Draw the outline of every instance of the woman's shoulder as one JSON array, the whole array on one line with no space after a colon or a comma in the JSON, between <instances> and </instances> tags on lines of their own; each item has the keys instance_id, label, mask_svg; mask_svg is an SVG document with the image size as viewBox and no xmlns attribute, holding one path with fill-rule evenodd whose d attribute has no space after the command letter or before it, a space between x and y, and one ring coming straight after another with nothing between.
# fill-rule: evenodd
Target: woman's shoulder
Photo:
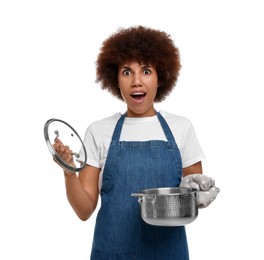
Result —
<instances>
[{"instance_id":1,"label":"woman's shoulder","mask_svg":"<svg viewBox=\"0 0 264 260\"><path fill-rule=\"evenodd\" d=\"M88 130L89 131L95 134L107 134L112 133L117 122L121 116L121 113L117 113L111 116L107 117L106 117L102 119L95 121L89 125Z\"/></svg>"}]
</instances>

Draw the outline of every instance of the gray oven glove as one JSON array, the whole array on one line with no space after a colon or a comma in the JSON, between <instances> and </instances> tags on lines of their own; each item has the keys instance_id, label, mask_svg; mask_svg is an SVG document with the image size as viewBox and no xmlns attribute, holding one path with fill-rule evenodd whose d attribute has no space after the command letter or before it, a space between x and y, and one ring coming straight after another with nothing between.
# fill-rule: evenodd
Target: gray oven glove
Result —
<instances>
[{"instance_id":1,"label":"gray oven glove","mask_svg":"<svg viewBox=\"0 0 264 260\"><path fill-rule=\"evenodd\" d=\"M198 207L200 208L204 208L211 204L215 199L217 195L220 191L220 189L215 186L215 182L214 179L208 176L201 174L190 174L192 175L185 176L182 180L180 186L181 187L193 188L197 190L198 192L197 200L198 202Z\"/></svg>"}]
</instances>

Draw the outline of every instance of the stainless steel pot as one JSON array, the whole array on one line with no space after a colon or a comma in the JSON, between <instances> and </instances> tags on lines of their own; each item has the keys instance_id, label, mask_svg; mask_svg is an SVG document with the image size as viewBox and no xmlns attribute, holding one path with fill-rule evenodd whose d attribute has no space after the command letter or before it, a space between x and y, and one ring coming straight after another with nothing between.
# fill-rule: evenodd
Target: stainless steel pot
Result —
<instances>
[{"instance_id":1,"label":"stainless steel pot","mask_svg":"<svg viewBox=\"0 0 264 260\"><path fill-rule=\"evenodd\" d=\"M139 197L138 201L141 206L141 216L144 221L149 224L159 226L182 226L191 223L196 219L198 215L198 211L197 198L198 194L195 189L186 188L182 187L173 188L167 187L169 188L163 188L147 189L130 195L135 197Z\"/></svg>"}]
</instances>

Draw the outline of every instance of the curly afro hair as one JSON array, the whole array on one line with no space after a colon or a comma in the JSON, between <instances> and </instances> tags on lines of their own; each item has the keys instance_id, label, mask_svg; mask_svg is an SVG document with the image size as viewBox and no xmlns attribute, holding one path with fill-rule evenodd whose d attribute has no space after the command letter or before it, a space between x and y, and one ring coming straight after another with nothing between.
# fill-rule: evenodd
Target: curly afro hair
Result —
<instances>
[{"instance_id":1,"label":"curly afro hair","mask_svg":"<svg viewBox=\"0 0 264 260\"><path fill-rule=\"evenodd\" d=\"M96 82L100 82L103 89L107 90L119 99L123 100L118 85L118 67L127 62L131 62L135 61L141 64L150 64L155 66L158 74L159 87L154 101L159 102L165 99L175 86L179 73L181 67L179 53L172 40L168 34L164 32L141 26L137 26L126 29L120 29L104 41L97 59L96 66Z\"/></svg>"}]
</instances>

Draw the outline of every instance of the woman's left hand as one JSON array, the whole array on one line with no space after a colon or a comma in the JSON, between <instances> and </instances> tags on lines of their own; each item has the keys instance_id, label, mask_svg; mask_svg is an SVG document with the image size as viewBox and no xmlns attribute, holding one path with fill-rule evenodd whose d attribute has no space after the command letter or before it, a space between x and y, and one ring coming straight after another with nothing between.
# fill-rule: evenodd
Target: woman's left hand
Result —
<instances>
[{"instance_id":1,"label":"woman's left hand","mask_svg":"<svg viewBox=\"0 0 264 260\"><path fill-rule=\"evenodd\" d=\"M208 206L213 202L220 191L220 189L215 186L215 182L214 179L208 176L201 174L192 174L184 177L181 182L180 187L195 188L198 192L198 207L200 208L204 208Z\"/></svg>"}]
</instances>

